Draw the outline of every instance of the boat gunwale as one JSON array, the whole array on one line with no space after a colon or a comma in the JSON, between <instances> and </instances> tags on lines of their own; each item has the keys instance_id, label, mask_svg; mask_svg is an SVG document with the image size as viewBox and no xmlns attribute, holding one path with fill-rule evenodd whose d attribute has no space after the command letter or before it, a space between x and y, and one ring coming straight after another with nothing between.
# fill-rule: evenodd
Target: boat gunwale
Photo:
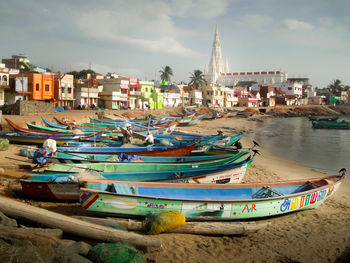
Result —
<instances>
[{"instance_id":1,"label":"boat gunwale","mask_svg":"<svg viewBox=\"0 0 350 263\"><path fill-rule=\"evenodd\" d=\"M265 186L269 187L279 185L298 185L302 182L306 183L311 182L311 183L319 181L326 179L327 183L326 185L321 186L305 191L292 194L263 198L245 199L223 200L199 199L180 199L164 197L157 197L140 195L124 194L120 194L106 191L102 190L97 190L84 187L80 187L80 192L89 192L96 193L109 194L115 196L152 199L161 200L183 201L190 202L251 202L273 200L282 199L304 195L319 191L335 185L342 182L346 175L333 175L325 177L309 179L297 180L290 180L271 183L234 184L200 184L186 183L188 184L180 183L165 183L151 182L117 181L112 180L90 179L83 179L88 183L92 183L103 184L103 182L109 182L125 184L129 184L129 187L134 186L141 186L149 184L155 185L159 185L159 187L165 188L164 184L166 184L167 188L203 188L208 189L217 188L221 189L234 188L261 188ZM180 186L182 187L175 187Z\"/></svg>"}]
</instances>

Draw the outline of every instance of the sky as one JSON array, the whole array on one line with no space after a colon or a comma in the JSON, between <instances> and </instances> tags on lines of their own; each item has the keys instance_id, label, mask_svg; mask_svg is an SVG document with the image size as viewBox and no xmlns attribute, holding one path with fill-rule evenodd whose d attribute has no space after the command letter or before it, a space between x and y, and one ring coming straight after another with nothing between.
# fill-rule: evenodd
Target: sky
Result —
<instances>
[{"instance_id":1,"label":"sky","mask_svg":"<svg viewBox=\"0 0 350 263\"><path fill-rule=\"evenodd\" d=\"M196 70L204 71L205 65L209 63L215 29L218 26L223 58L228 60L230 72L281 70L288 72L289 77L307 77L314 87L324 88L338 78L344 85L350 85L350 1L346 0L174 0L73 0L69 1L55 0L0 0L0 58L10 58L13 54L25 53L33 64L49 68L55 71L65 72L90 68L100 73L114 72L123 76L145 80L160 79L159 71L167 65L173 69L173 82L189 82L191 73Z\"/></svg>"}]
</instances>

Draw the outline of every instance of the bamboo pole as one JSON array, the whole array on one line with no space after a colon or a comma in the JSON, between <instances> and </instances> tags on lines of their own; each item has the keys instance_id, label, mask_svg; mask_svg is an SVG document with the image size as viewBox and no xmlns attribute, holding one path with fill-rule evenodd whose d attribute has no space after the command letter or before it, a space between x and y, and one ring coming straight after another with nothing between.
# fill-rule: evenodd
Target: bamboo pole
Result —
<instances>
[{"instance_id":1,"label":"bamboo pole","mask_svg":"<svg viewBox=\"0 0 350 263\"><path fill-rule=\"evenodd\" d=\"M228 235L226 236L244 234L257 231L270 225L270 222L263 222L259 223L255 222L186 222L184 225L168 232L173 233L183 233L205 235ZM129 219L111 218L102 218L79 216L74 216L74 217L85 221L94 223L110 227L117 225L124 227L128 230L133 231L142 231L142 222Z\"/></svg>"},{"instance_id":2,"label":"bamboo pole","mask_svg":"<svg viewBox=\"0 0 350 263\"><path fill-rule=\"evenodd\" d=\"M25 219L34 222L40 223L48 227L61 229L65 232L79 236L106 242L120 242L141 247L152 247L161 248L161 240L151 237L141 235L107 227L87 222L74 218L40 208L21 203L5 197L0 196L0 210L7 216L18 219Z\"/></svg>"}]
</instances>

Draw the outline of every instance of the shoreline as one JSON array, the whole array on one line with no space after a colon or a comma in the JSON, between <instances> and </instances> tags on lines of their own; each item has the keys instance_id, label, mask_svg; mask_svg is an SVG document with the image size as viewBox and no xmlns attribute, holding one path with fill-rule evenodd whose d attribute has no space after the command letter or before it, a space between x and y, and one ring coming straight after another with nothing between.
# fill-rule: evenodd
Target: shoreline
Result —
<instances>
[{"instance_id":1,"label":"shoreline","mask_svg":"<svg viewBox=\"0 0 350 263\"><path fill-rule=\"evenodd\" d=\"M202 236L186 234L163 233L157 236L163 243L163 250L158 253L156 262L273 262L346 262L350 254L350 203L350 183L343 181L338 191L321 206L312 210L306 210L277 217L258 220L265 222L271 222L270 226L257 232L241 236L224 237L218 236ZM252 165L244 178L244 182L266 182L287 180L292 179L311 178L324 176L324 174L313 170L299 163L274 155L265 149L260 147L261 155L256 156ZM181 130L189 132L199 132L207 134L216 134L217 130L222 129L225 134L235 133L243 130L257 120L251 120L243 118L225 118L208 121L201 121L197 126L181 127ZM77 204L69 205L62 203L48 203L29 200L35 205L52 210L59 209L62 213L71 214L77 213ZM12 161L23 164L28 159L16 155L18 147L11 145L9 152L0 152L0 165L13 162L5 157L8 157L24 161ZM13 121L21 125L27 121L40 120L40 116L17 116ZM243 147L252 147L252 142L245 133L242 139ZM10 171L4 167L5 171L0 175L3 179ZM22 175L11 175L16 178Z\"/></svg>"}]
</instances>

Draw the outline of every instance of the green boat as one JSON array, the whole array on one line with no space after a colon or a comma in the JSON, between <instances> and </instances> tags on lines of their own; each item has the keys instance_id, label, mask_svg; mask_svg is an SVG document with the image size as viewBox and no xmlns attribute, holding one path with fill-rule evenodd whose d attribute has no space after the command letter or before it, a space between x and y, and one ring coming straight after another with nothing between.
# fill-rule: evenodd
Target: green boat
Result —
<instances>
[{"instance_id":1,"label":"green boat","mask_svg":"<svg viewBox=\"0 0 350 263\"><path fill-rule=\"evenodd\" d=\"M81 179L80 202L83 208L88 211L112 215L144 216L150 213L161 210L171 210L181 212L189 220L237 220L275 216L306 209L313 209L320 205L339 188L341 182L345 177L345 173L337 175L312 179L296 180L271 183L237 184L190 184L147 182L126 182L106 180L86 179Z\"/></svg>"},{"instance_id":2,"label":"green boat","mask_svg":"<svg viewBox=\"0 0 350 263\"><path fill-rule=\"evenodd\" d=\"M318 129L350 129L350 122L344 120L342 121L314 121L312 122L313 128Z\"/></svg>"},{"instance_id":3,"label":"green boat","mask_svg":"<svg viewBox=\"0 0 350 263\"><path fill-rule=\"evenodd\" d=\"M202 162L206 161L222 159L227 158L232 156L232 154L227 155L212 155L184 156L180 157L172 156L137 156L131 155L128 161L135 162L139 162L166 163L175 163L198 162ZM71 163L94 162L123 162L125 156L127 159L127 156L113 155L87 154L56 152L54 156L49 156L49 159L53 160L56 159L62 163ZM24 148L20 150L20 155L30 158L33 158L34 153L37 148Z\"/></svg>"},{"instance_id":4,"label":"green boat","mask_svg":"<svg viewBox=\"0 0 350 263\"><path fill-rule=\"evenodd\" d=\"M153 171L170 171L175 170L180 172L185 169L194 169L203 168L218 167L229 164L238 163L243 161L253 152L249 150L247 151L242 151L236 154L226 158L222 159L204 161L204 162L176 163L152 163L136 162L108 163L90 163L68 164L50 164L47 166L33 170L34 172L57 173L76 173L83 172L89 170L95 171L107 174L130 173Z\"/></svg>"}]
</instances>

